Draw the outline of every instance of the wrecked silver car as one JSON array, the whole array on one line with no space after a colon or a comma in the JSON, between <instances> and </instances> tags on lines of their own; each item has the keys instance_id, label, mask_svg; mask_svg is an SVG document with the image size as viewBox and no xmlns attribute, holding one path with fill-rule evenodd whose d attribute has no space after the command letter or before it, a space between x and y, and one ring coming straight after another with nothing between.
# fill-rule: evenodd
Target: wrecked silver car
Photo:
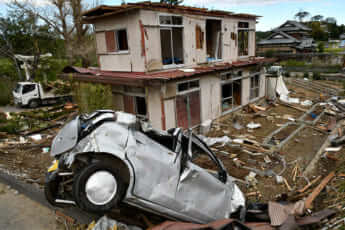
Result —
<instances>
[{"instance_id":1,"label":"wrecked silver car","mask_svg":"<svg viewBox=\"0 0 345 230\"><path fill-rule=\"evenodd\" d=\"M162 131L152 129L150 125L131 114L102 110L89 115L78 116L63 127L53 141L51 148L51 153L56 159L48 170L45 188L46 199L53 205L75 204L86 211L104 213L116 207L122 202L168 218L201 223L205 223L220 219L227 218L245 206L245 198L240 190L226 171L222 163L208 147L205 143L190 131L184 132L179 128ZM216 171L205 170L192 162L199 156L207 157L215 165Z\"/></svg>"}]
</instances>

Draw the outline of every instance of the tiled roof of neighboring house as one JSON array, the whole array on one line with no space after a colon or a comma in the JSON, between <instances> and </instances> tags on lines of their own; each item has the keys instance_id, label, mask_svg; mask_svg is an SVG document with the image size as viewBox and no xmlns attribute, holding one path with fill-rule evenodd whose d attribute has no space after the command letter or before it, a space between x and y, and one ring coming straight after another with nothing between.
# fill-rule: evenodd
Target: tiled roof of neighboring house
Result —
<instances>
[{"instance_id":1,"label":"tiled roof of neighboring house","mask_svg":"<svg viewBox=\"0 0 345 230\"><path fill-rule=\"evenodd\" d=\"M263 45L280 44L291 44L300 43L300 41L293 37L281 31L274 33L267 38L258 42L258 45ZM279 37L279 35L283 38L273 38L278 35Z\"/></svg>"},{"instance_id":2,"label":"tiled roof of neighboring house","mask_svg":"<svg viewBox=\"0 0 345 230\"><path fill-rule=\"evenodd\" d=\"M252 19L256 19L260 16L250 14L236 13L231 12L227 11L215 10L210 10L206 8L200 8L187 6L177 5L172 5L163 3L155 2L145 1L143 2L131 3L121 4L123 5L114 6L102 5L95 8L89 10L83 13L84 20L87 22L96 19L110 16L134 10L143 9L174 13L183 13L187 14L200 15L220 17L230 17Z\"/></svg>"},{"instance_id":3,"label":"tiled roof of neighboring house","mask_svg":"<svg viewBox=\"0 0 345 230\"><path fill-rule=\"evenodd\" d=\"M297 48L302 49L307 48L311 48L316 47L316 44L314 43L314 39L310 38L305 39L301 40L301 42Z\"/></svg>"},{"instance_id":4,"label":"tiled roof of neighboring house","mask_svg":"<svg viewBox=\"0 0 345 230\"><path fill-rule=\"evenodd\" d=\"M83 68L71 66L68 66L64 68L62 76L67 79L70 75L76 80L82 81L99 83L116 84L120 84L141 85L145 82L168 81L168 80L185 78L192 77L198 75L220 71L238 67L242 67L259 64L271 63L275 61L275 59L260 58L256 58L246 61L241 61L230 63L223 63L211 65L204 66L200 66L192 69L176 69L163 71L151 72L128 72L106 71L102 71L98 69Z\"/></svg>"},{"instance_id":5,"label":"tiled roof of neighboring house","mask_svg":"<svg viewBox=\"0 0 345 230\"><path fill-rule=\"evenodd\" d=\"M311 31L311 28L308 27L302 23L295 21L289 20L277 28L272 30L276 32L281 31L287 32L292 31ZM286 23L287 24L293 25L290 27L285 27Z\"/></svg>"}]
</instances>

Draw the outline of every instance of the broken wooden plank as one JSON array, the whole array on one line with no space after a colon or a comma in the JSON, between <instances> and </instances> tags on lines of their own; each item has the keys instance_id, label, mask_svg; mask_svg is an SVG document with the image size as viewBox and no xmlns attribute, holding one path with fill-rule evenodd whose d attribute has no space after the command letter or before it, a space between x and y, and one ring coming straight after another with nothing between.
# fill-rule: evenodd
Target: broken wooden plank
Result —
<instances>
[{"instance_id":1,"label":"broken wooden plank","mask_svg":"<svg viewBox=\"0 0 345 230\"><path fill-rule=\"evenodd\" d=\"M304 187L302 189L298 190L299 193L303 193L314 184L319 180L321 179L321 176L319 176L316 178Z\"/></svg>"},{"instance_id":2,"label":"broken wooden plank","mask_svg":"<svg viewBox=\"0 0 345 230\"><path fill-rule=\"evenodd\" d=\"M294 106L287 103L285 103L281 101L278 102L278 103L285 106L295 109L302 112L307 112L307 110Z\"/></svg>"},{"instance_id":3,"label":"broken wooden plank","mask_svg":"<svg viewBox=\"0 0 345 230\"><path fill-rule=\"evenodd\" d=\"M293 190L289 184L288 183L286 179L284 177L284 182L286 186L290 192Z\"/></svg>"},{"instance_id":4,"label":"broken wooden plank","mask_svg":"<svg viewBox=\"0 0 345 230\"><path fill-rule=\"evenodd\" d=\"M333 178L335 176L335 172L333 171L324 178L321 182L313 191L307 198L305 201L305 207L306 209L310 209L312 205L312 203L320 193Z\"/></svg>"}]
</instances>

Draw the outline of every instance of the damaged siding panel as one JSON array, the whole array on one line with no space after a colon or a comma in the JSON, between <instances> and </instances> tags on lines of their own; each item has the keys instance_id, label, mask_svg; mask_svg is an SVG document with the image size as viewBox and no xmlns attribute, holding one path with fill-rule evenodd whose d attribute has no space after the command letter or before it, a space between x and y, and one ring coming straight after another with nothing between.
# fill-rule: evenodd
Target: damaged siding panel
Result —
<instances>
[{"instance_id":1,"label":"damaged siding panel","mask_svg":"<svg viewBox=\"0 0 345 230\"><path fill-rule=\"evenodd\" d=\"M247 105L250 101L250 78L246 78L242 79L242 105Z\"/></svg>"},{"instance_id":2,"label":"damaged siding panel","mask_svg":"<svg viewBox=\"0 0 345 230\"><path fill-rule=\"evenodd\" d=\"M260 74L260 84L259 97L263 97L266 96L266 75L264 74Z\"/></svg>"},{"instance_id":3,"label":"damaged siding panel","mask_svg":"<svg viewBox=\"0 0 345 230\"><path fill-rule=\"evenodd\" d=\"M173 99L169 99L164 101L165 117L166 125L166 129L175 128L176 126L176 119L175 104L175 100Z\"/></svg>"},{"instance_id":4,"label":"damaged siding panel","mask_svg":"<svg viewBox=\"0 0 345 230\"><path fill-rule=\"evenodd\" d=\"M109 17L97 20L94 25L95 26L96 34L105 34L103 35L96 35L97 40L97 48L99 45L98 53L100 60L102 70L115 71L132 71L145 72L145 60L139 51L141 50L141 46L139 20L139 12L132 12L125 15L120 15L112 17ZM117 45L116 44L116 39L114 31L119 30L123 30L126 29L128 49L127 51L122 51L116 52ZM107 47L108 42L108 50L103 47ZM102 43L102 37L104 38Z\"/></svg>"},{"instance_id":5,"label":"damaged siding panel","mask_svg":"<svg viewBox=\"0 0 345 230\"><path fill-rule=\"evenodd\" d=\"M215 74L213 75L208 76L204 76L200 79L201 95L201 117L202 122L211 119L211 120L215 119L221 115L221 95L220 78Z\"/></svg>"},{"instance_id":6,"label":"damaged siding panel","mask_svg":"<svg viewBox=\"0 0 345 230\"><path fill-rule=\"evenodd\" d=\"M105 32L97 32L96 35L97 52L97 54L99 54L107 52L107 50L106 43L104 41L106 40L105 36Z\"/></svg>"}]
</instances>

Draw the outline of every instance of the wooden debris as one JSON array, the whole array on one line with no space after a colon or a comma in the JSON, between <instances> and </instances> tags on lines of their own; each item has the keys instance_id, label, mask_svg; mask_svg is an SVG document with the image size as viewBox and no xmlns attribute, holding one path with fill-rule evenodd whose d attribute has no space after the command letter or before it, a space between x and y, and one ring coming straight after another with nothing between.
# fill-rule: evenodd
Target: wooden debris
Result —
<instances>
[{"instance_id":1,"label":"wooden debris","mask_svg":"<svg viewBox=\"0 0 345 230\"><path fill-rule=\"evenodd\" d=\"M307 198L305 201L305 207L306 209L310 209L312 207L312 203L320 193L333 178L335 176L335 172L333 171L321 181L321 182L313 191Z\"/></svg>"},{"instance_id":2,"label":"wooden debris","mask_svg":"<svg viewBox=\"0 0 345 230\"><path fill-rule=\"evenodd\" d=\"M61 217L67 221L68 222L72 224L76 223L76 220L73 218L69 216L68 216L60 211L56 210L55 213L57 216Z\"/></svg>"},{"instance_id":3,"label":"wooden debris","mask_svg":"<svg viewBox=\"0 0 345 230\"><path fill-rule=\"evenodd\" d=\"M345 173L341 173L337 175L339 176L337 177L345 177Z\"/></svg>"},{"instance_id":4,"label":"wooden debris","mask_svg":"<svg viewBox=\"0 0 345 230\"><path fill-rule=\"evenodd\" d=\"M289 184L288 183L286 179L284 177L284 182L288 190L291 191L293 190Z\"/></svg>"},{"instance_id":5,"label":"wooden debris","mask_svg":"<svg viewBox=\"0 0 345 230\"><path fill-rule=\"evenodd\" d=\"M285 103L281 101L279 101L279 104L292 108L302 112L307 112L307 110L294 106L287 103Z\"/></svg>"},{"instance_id":6,"label":"wooden debris","mask_svg":"<svg viewBox=\"0 0 345 230\"><path fill-rule=\"evenodd\" d=\"M319 180L321 179L321 176L319 176L316 178L304 187L302 189L298 190L299 193L303 193L314 184Z\"/></svg>"}]
</instances>

